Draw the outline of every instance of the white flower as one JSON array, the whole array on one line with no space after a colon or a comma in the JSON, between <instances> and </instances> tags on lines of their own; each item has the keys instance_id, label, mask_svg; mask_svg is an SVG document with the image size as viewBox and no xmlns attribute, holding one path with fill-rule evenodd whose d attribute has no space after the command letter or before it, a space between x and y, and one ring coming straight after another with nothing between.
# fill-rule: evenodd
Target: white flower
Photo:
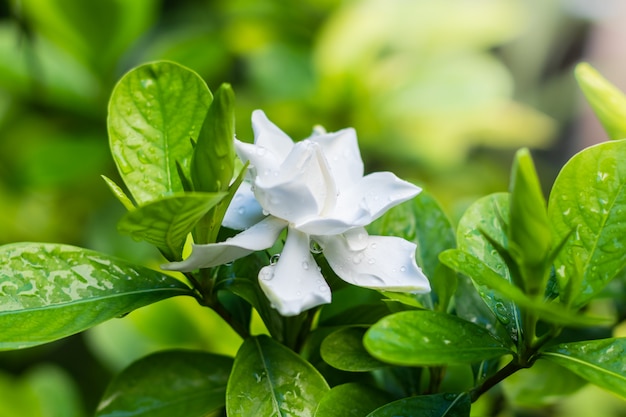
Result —
<instances>
[{"instance_id":1,"label":"white flower","mask_svg":"<svg viewBox=\"0 0 626 417\"><path fill-rule=\"evenodd\" d=\"M235 140L237 153L243 161L249 161L249 182L244 182L235 196L225 216L223 225L244 231L224 242L193 246L192 253L186 260L165 265L164 269L186 271L216 266L271 247L283 230L287 229L286 241L278 262L264 267L259 273L259 283L271 303L282 315L290 316L331 301L330 289L320 272L311 253L311 244L319 246L331 267L340 278L351 284L381 290L421 293L430 291L430 284L415 262L416 245L399 237L369 236L364 227L379 217L390 208L417 195L422 190L386 171L363 176L364 169L354 129L346 129L333 133L318 133L296 144L268 119L262 111L257 110L251 115L256 143L250 144Z\"/></svg>"}]
</instances>

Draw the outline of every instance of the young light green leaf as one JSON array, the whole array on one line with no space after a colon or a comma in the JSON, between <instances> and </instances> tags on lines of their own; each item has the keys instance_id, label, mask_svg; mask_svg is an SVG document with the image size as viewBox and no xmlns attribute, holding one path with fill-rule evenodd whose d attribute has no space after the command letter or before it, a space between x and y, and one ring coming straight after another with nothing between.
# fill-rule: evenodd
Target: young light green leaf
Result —
<instances>
[{"instance_id":1,"label":"young light green leaf","mask_svg":"<svg viewBox=\"0 0 626 417\"><path fill-rule=\"evenodd\" d=\"M278 416L295 415L305 417L313 417L318 404L329 388L325 380L312 365L294 352L266 336L258 336L246 339L237 354L226 392L226 407L228 416Z\"/></svg>"},{"instance_id":2,"label":"young light green leaf","mask_svg":"<svg viewBox=\"0 0 626 417\"><path fill-rule=\"evenodd\" d=\"M171 196L152 201L126 213L118 223L118 231L129 235L135 239L145 241L154 245L158 248L169 261L177 261L182 259L182 250L188 234L192 231L198 221L212 208L222 200L226 193L186 193Z\"/></svg>"},{"instance_id":3,"label":"young light green leaf","mask_svg":"<svg viewBox=\"0 0 626 417\"><path fill-rule=\"evenodd\" d=\"M332 388L322 399L315 413L315 417L361 417L366 415L390 401L393 398L387 393L367 385L356 383L346 383Z\"/></svg>"},{"instance_id":4,"label":"young light green leaf","mask_svg":"<svg viewBox=\"0 0 626 417\"><path fill-rule=\"evenodd\" d=\"M626 363L625 359L626 353L626 338L612 338L606 339L568 343L552 346L541 353L541 357L556 363L566 368L592 383L626 398Z\"/></svg>"},{"instance_id":5,"label":"young light green leaf","mask_svg":"<svg viewBox=\"0 0 626 417\"><path fill-rule=\"evenodd\" d=\"M592 67L587 63L579 63L575 70L575 75L579 85L591 107L603 126L610 139L619 139L626 138L626 98L623 93L601 75Z\"/></svg>"},{"instance_id":6,"label":"young light green leaf","mask_svg":"<svg viewBox=\"0 0 626 417\"><path fill-rule=\"evenodd\" d=\"M141 307L172 296L192 294L191 289L180 281L144 267L133 265L97 252L66 245L38 243L17 243L0 247L0 256L3 260L0 270L0 350L19 349L46 343L77 333L109 319L121 316Z\"/></svg>"},{"instance_id":7,"label":"young light green leaf","mask_svg":"<svg viewBox=\"0 0 626 417\"><path fill-rule=\"evenodd\" d=\"M121 188L114 181L103 175L101 177L103 178L107 185L114 195L122 204L129 211L134 209L135 207L134 203L130 199Z\"/></svg>"},{"instance_id":8,"label":"young light green leaf","mask_svg":"<svg viewBox=\"0 0 626 417\"><path fill-rule=\"evenodd\" d=\"M399 417L470 417L471 401L469 396L465 393L457 394L449 393L439 394L410 397L393 402L377 409L373 412L367 415L367 417L386 417L390 416Z\"/></svg>"},{"instance_id":9,"label":"young light green leaf","mask_svg":"<svg viewBox=\"0 0 626 417\"><path fill-rule=\"evenodd\" d=\"M549 201L549 218L556 241L562 241L568 234L573 233L555 259L555 267L562 294L561 298L576 308L583 306L601 290L626 267L626 192L626 139L598 144L586 149L576 155L563 167L554 184ZM576 285L568 285L572 279L579 281Z\"/></svg>"},{"instance_id":10,"label":"young light green leaf","mask_svg":"<svg viewBox=\"0 0 626 417\"><path fill-rule=\"evenodd\" d=\"M320 353L323 360L330 365L337 369L354 372L363 372L388 366L388 365L374 358L365 350L362 340L367 328L363 327L343 327L327 336L321 344Z\"/></svg>"},{"instance_id":11,"label":"young light green leaf","mask_svg":"<svg viewBox=\"0 0 626 417\"><path fill-rule=\"evenodd\" d=\"M477 325L448 314L426 310L414 310L393 314L384 318L374 325L367 331L363 340L365 347L370 354L381 361L393 364L411 366L424 366L454 364L467 364L490 358L498 357L511 352L504 344L485 329Z\"/></svg>"},{"instance_id":12,"label":"young light green leaf","mask_svg":"<svg viewBox=\"0 0 626 417\"><path fill-rule=\"evenodd\" d=\"M106 390L95 413L96 417L203 417L224 407L226 387L233 363L233 358L197 351L173 350L159 352L143 358L132 364L115 377Z\"/></svg>"},{"instance_id":13,"label":"young light green leaf","mask_svg":"<svg viewBox=\"0 0 626 417\"><path fill-rule=\"evenodd\" d=\"M190 169L193 186L196 191L214 192L227 191L233 175L235 157L234 144L235 133L234 104L234 94L229 84L222 84L216 92L203 124L194 150Z\"/></svg>"},{"instance_id":14,"label":"young light green leaf","mask_svg":"<svg viewBox=\"0 0 626 417\"><path fill-rule=\"evenodd\" d=\"M508 248L510 254L518 265L520 270L525 292L534 295L544 292L545 282L548 276L546 263L551 247L551 233L548 221L546 202L542 192L540 183L529 150L523 147L516 154L511 174L510 195L509 228L508 235L509 239Z\"/></svg>"},{"instance_id":15,"label":"young light green leaf","mask_svg":"<svg viewBox=\"0 0 626 417\"><path fill-rule=\"evenodd\" d=\"M508 248L509 210L510 195L506 193L495 193L479 199L468 208L460 220L457 229L458 249L472 255L478 259L507 282L512 283L513 277L506 263L494 245L504 248ZM517 341L521 340L521 318L519 310L512 300L505 299L499 294L495 294L487 287L481 284L476 280L472 280L484 301L496 317L504 326L513 339Z\"/></svg>"},{"instance_id":16,"label":"young light green leaf","mask_svg":"<svg viewBox=\"0 0 626 417\"><path fill-rule=\"evenodd\" d=\"M530 298L518 288L509 283L476 257L455 248L441 253L440 258L442 262L458 272L470 277L483 292L482 299L506 299L516 304L521 308L525 308L530 310L544 321L561 325L578 326L610 325L611 320L609 319L586 316L578 314L574 311L567 310L562 304L545 302L542 295L537 298Z\"/></svg>"},{"instance_id":17,"label":"young light green leaf","mask_svg":"<svg viewBox=\"0 0 626 417\"><path fill-rule=\"evenodd\" d=\"M128 72L116 85L111 96L108 109L108 128L111 151L121 176L138 205L184 190L176 168L176 161L180 162L184 168L189 169L192 152L192 146L189 138L196 138L201 127L212 98L211 94L204 81L194 72L175 63L162 61L142 65Z\"/></svg>"}]
</instances>

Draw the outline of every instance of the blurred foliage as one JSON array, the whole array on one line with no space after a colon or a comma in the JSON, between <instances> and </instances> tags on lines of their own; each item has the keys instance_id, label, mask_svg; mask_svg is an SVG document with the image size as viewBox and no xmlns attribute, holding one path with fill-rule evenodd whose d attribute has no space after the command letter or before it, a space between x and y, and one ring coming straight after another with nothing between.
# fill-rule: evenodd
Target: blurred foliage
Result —
<instances>
[{"instance_id":1,"label":"blurred foliage","mask_svg":"<svg viewBox=\"0 0 626 417\"><path fill-rule=\"evenodd\" d=\"M80 245L136 261L156 262L156 252L116 233L115 224L124 212L99 176L104 174L119 182L107 145L106 118L107 101L115 82L131 67L155 59L170 59L198 71L213 91L224 81L232 84L237 96L235 108L238 138L251 139L250 113L260 107L293 137L306 137L317 122L332 130L354 125L357 130L368 169L391 170L404 178L413 178L441 200L455 219L476 196L506 189L512 151L519 146L545 147L562 142L573 118L576 89L570 65L578 58L589 21L567 13L567 0L436 0L301 0L295 3L287 0L183 0L9 0L0 6L0 244L18 241L51 241ZM106 382L93 383L134 359L163 347L196 347L218 353L234 353L240 341L208 310L172 300L105 324L87 333L87 350L80 336L48 348L0 355L0 363L12 373L0 373L0 416L79 416L92 409ZM32 365L51 357L64 364L63 353L81 350L76 360L94 361L94 356L105 367L88 377L73 369L70 376L55 365ZM576 407L565 404L558 415L574 415ZM546 155L540 171L555 172ZM606 415L619 415L607 406ZM77 390L87 403L77 401Z\"/></svg>"}]
</instances>

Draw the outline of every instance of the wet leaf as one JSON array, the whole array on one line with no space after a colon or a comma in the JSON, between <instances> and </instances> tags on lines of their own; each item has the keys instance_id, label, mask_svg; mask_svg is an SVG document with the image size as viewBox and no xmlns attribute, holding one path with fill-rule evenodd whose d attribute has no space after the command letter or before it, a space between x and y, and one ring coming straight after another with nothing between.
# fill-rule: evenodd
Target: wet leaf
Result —
<instances>
[{"instance_id":1,"label":"wet leaf","mask_svg":"<svg viewBox=\"0 0 626 417\"><path fill-rule=\"evenodd\" d=\"M379 361L371 356L365 349L362 341L367 328L363 327L345 327L335 331L326 337L322 343L320 353L324 361L335 368L346 371L359 372L363 372L384 367L388 365Z\"/></svg>"},{"instance_id":2,"label":"wet leaf","mask_svg":"<svg viewBox=\"0 0 626 417\"><path fill-rule=\"evenodd\" d=\"M626 185L626 139L599 144L586 149L576 155L563 167L554 184L549 201L549 219L557 242L572 234L555 260L556 277L560 285L561 298L574 307L581 307L597 294L626 267Z\"/></svg>"},{"instance_id":3,"label":"wet leaf","mask_svg":"<svg viewBox=\"0 0 626 417\"><path fill-rule=\"evenodd\" d=\"M222 84L215 94L199 134L191 162L191 178L195 191L216 192L227 190L233 176L235 157L234 143L235 133L234 106L234 93L229 84Z\"/></svg>"},{"instance_id":4,"label":"wet leaf","mask_svg":"<svg viewBox=\"0 0 626 417\"><path fill-rule=\"evenodd\" d=\"M416 310L397 313L384 318L374 325L367 331L363 340L365 347L370 354L381 361L393 364L410 366L431 365L464 364L475 362L504 355L511 352L503 343L482 327L451 315L427 310Z\"/></svg>"},{"instance_id":5,"label":"wet leaf","mask_svg":"<svg viewBox=\"0 0 626 417\"><path fill-rule=\"evenodd\" d=\"M564 367L592 383L626 398L626 363L625 359L626 351L626 338L605 339L570 343L566 343L550 347L541 353L541 357L558 364Z\"/></svg>"},{"instance_id":6,"label":"wet leaf","mask_svg":"<svg viewBox=\"0 0 626 417\"><path fill-rule=\"evenodd\" d=\"M190 138L196 139L212 99L211 94L203 80L193 71L174 63L162 61L142 65L128 72L117 84L112 93L109 103L108 124L109 140L112 154L121 176L135 200L139 205L176 192L182 192L183 188L176 166L177 160L188 171L192 153Z\"/></svg>"},{"instance_id":7,"label":"wet leaf","mask_svg":"<svg viewBox=\"0 0 626 417\"><path fill-rule=\"evenodd\" d=\"M312 365L294 352L266 336L257 336L245 340L236 357L232 373L228 383L226 397L226 407L228 416L278 416L295 415L303 417L313 417L318 404L329 388L325 380Z\"/></svg>"},{"instance_id":8,"label":"wet leaf","mask_svg":"<svg viewBox=\"0 0 626 417\"><path fill-rule=\"evenodd\" d=\"M118 231L129 235L137 240L142 240L154 245L159 248L166 258L171 261L178 261L182 259L182 250L188 234L192 231L198 221L212 208L222 200L226 193L186 193L167 197L152 201L126 213L118 224Z\"/></svg>"},{"instance_id":9,"label":"wet leaf","mask_svg":"<svg viewBox=\"0 0 626 417\"><path fill-rule=\"evenodd\" d=\"M391 416L396 417L469 417L471 406L470 396L464 393L459 394L447 393L441 394L419 396L402 399L391 403L382 407L367 415L367 417L387 417Z\"/></svg>"},{"instance_id":10,"label":"wet leaf","mask_svg":"<svg viewBox=\"0 0 626 417\"><path fill-rule=\"evenodd\" d=\"M488 292L480 295L484 298L503 299L511 301L521 308L529 309L540 318L548 322L562 325L577 326L583 326L606 325L611 323L611 319L585 316L568 309L562 304L555 302L544 302L543 295L538 298L530 298L518 288L505 281L485 264L473 256L457 249L452 249L442 253L440 257L445 264L475 281L481 288L485 288Z\"/></svg>"},{"instance_id":11,"label":"wet leaf","mask_svg":"<svg viewBox=\"0 0 626 417\"><path fill-rule=\"evenodd\" d=\"M580 87L584 94L587 101L597 116L608 135L610 139L619 139L626 138L626 98L623 93L607 80L592 67L586 63L581 63L576 66L575 72L576 78Z\"/></svg>"},{"instance_id":12,"label":"wet leaf","mask_svg":"<svg viewBox=\"0 0 626 417\"><path fill-rule=\"evenodd\" d=\"M77 333L102 322L163 299L179 295L191 295L190 288L176 279L141 266L137 266L97 252L66 245L38 243L17 243L0 247L0 257L4 260L0 270L0 350L19 349L53 341Z\"/></svg>"},{"instance_id":13,"label":"wet leaf","mask_svg":"<svg viewBox=\"0 0 626 417\"><path fill-rule=\"evenodd\" d=\"M460 220L457 229L457 235L458 249L472 255L481 261L508 283L513 283L513 278L507 264L492 243L496 244L503 248L508 248L509 210L510 195L506 193L495 193L479 199L468 208ZM510 335L516 340L521 340L521 319L519 310L512 300L505 299L499 294L495 294L491 288L476 280L472 280L480 295L499 321L504 325ZM489 236L492 242L485 235Z\"/></svg>"},{"instance_id":14,"label":"wet leaf","mask_svg":"<svg viewBox=\"0 0 626 417\"><path fill-rule=\"evenodd\" d=\"M364 416L390 401L391 397L388 393L364 384L354 383L346 383L346 384L335 386L323 397L315 413L315 417L360 417Z\"/></svg>"},{"instance_id":15,"label":"wet leaf","mask_svg":"<svg viewBox=\"0 0 626 417\"><path fill-rule=\"evenodd\" d=\"M132 364L115 377L108 387L101 400L95 417L204 417L209 413L224 407L226 387L233 363L233 358L197 351L173 350L160 352L147 356Z\"/></svg>"},{"instance_id":16,"label":"wet leaf","mask_svg":"<svg viewBox=\"0 0 626 417\"><path fill-rule=\"evenodd\" d=\"M524 148L516 153L511 175L508 244L508 251L519 267L521 274L523 289L525 293L535 295L543 292L548 276L548 272L546 262L549 257L551 246L551 234L547 214L547 206L535 168L529 150Z\"/></svg>"}]
</instances>

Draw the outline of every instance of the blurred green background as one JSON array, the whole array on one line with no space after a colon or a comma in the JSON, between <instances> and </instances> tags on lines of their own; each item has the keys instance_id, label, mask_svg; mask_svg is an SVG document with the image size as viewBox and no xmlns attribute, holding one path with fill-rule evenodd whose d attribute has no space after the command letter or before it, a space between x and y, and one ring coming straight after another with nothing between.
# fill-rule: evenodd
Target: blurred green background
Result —
<instances>
[{"instance_id":1,"label":"blurred green background","mask_svg":"<svg viewBox=\"0 0 626 417\"><path fill-rule=\"evenodd\" d=\"M357 130L367 170L390 170L419 184L440 200L453 220L477 197L507 188L509 167L515 148L531 146L547 190L560 167L579 147L605 138L584 110L573 76L573 65L583 58L620 75L616 54L602 50L607 25L624 14L619 2L605 1L601 9L584 0L228 0L4 0L0 5L0 244L19 241L61 242L91 248L157 267L158 255L149 248L117 234L115 224L124 211L100 178L101 173L120 181L108 151L106 123L107 100L116 81L133 66L155 59L175 60L198 72L213 91L223 82L232 83L237 97L237 130L239 138L251 138L250 115L253 109L262 107L272 120L295 139L307 137L316 123L332 131L353 125ZM54 344L23 351L0 353L0 417L81 416L90 415L111 376L134 359L161 348L180 346L233 354L241 342L222 322L190 300L169 300ZM624 402L589 386L568 399L538 410L517 405L503 407L498 416L625 416ZM497 392L476 405L475 416L486 415L498 399ZM602 412L581 407L591 400L607 408Z\"/></svg>"}]
</instances>

